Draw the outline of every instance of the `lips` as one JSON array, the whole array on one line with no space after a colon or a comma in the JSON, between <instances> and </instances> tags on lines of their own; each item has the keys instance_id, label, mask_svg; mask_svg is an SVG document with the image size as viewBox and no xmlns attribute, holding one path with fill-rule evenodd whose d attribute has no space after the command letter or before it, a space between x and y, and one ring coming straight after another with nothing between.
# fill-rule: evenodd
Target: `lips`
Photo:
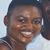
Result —
<instances>
[{"instance_id":1,"label":"lips","mask_svg":"<svg viewBox=\"0 0 50 50\"><path fill-rule=\"evenodd\" d=\"M31 32L21 32L21 33L24 37L29 38L33 36L33 33Z\"/></svg>"}]
</instances>

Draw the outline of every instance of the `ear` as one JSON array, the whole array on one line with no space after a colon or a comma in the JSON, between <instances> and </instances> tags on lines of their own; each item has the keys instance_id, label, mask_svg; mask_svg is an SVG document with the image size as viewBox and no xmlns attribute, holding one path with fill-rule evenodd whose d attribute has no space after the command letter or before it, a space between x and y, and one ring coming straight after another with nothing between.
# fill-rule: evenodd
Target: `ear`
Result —
<instances>
[{"instance_id":1,"label":"ear","mask_svg":"<svg viewBox=\"0 0 50 50\"><path fill-rule=\"evenodd\" d=\"M8 25L8 17L6 15L4 18L4 23L7 27Z\"/></svg>"}]
</instances>

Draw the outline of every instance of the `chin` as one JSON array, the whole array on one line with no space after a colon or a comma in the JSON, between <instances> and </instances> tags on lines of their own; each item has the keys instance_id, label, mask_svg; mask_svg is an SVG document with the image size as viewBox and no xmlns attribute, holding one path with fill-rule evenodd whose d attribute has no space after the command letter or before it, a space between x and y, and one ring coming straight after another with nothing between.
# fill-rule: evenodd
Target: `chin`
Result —
<instances>
[{"instance_id":1,"label":"chin","mask_svg":"<svg viewBox=\"0 0 50 50\"><path fill-rule=\"evenodd\" d=\"M31 42L31 40L23 38L22 39L18 39L18 42L21 44L25 44L26 45Z\"/></svg>"},{"instance_id":2,"label":"chin","mask_svg":"<svg viewBox=\"0 0 50 50\"><path fill-rule=\"evenodd\" d=\"M24 41L22 42L27 44L31 42L32 41Z\"/></svg>"}]
</instances>

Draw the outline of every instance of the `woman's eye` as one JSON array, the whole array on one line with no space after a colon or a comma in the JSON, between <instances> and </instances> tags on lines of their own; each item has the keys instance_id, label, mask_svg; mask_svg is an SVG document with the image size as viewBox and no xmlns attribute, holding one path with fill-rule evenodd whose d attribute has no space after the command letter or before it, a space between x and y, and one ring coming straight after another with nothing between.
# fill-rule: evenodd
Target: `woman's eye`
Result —
<instances>
[{"instance_id":1,"label":"woman's eye","mask_svg":"<svg viewBox=\"0 0 50 50\"><path fill-rule=\"evenodd\" d=\"M34 24L41 24L41 19L36 19L31 22Z\"/></svg>"},{"instance_id":2,"label":"woman's eye","mask_svg":"<svg viewBox=\"0 0 50 50\"><path fill-rule=\"evenodd\" d=\"M20 19L17 21L24 23L25 22L24 19Z\"/></svg>"},{"instance_id":3,"label":"woman's eye","mask_svg":"<svg viewBox=\"0 0 50 50\"><path fill-rule=\"evenodd\" d=\"M26 21L27 20L23 17L18 17L17 20L18 22L25 23Z\"/></svg>"}]
</instances>

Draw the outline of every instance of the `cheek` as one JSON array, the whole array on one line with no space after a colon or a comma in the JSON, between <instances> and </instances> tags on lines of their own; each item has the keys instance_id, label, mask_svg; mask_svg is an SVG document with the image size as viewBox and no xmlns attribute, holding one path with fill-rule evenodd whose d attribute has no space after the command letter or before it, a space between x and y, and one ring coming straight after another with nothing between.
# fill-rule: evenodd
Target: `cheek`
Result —
<instances>
[{"instance_id":1,"label":"cheek","mask_svg":"<svg viewBox=\"0 0 50 50\"><path fill-rule=\"evenodd\" d=\"M16 33L21 29L21 25L13 23L14 24L9 25L11 26L9 27L12 33Z\"/></svg>"},{"instance_id":2,"label":"cheek","mask_svg":"<svg viewBox=\"0 0 50 50\"><path fill-rule=\"evenodd\" d=\"M9 35L14 38L16 39L19 34L21 27L21 25L11 24L9 28Z\"/></svg>"},{"instance_id":3,"label":"cheek","mask_svg":"<svg viewBox=\"0 0 50 50\"><path fill-rule=\"evenodd\" d=\"M41 25L35 25L35 28L36 32L40 32L41 30Z\"/></svg>"},{"instance_id":4,"label":"cheek","mask_svg":"<svg viewBox=\"0 0 50 50\"><path fill-rule=\"evenodd\" d=\"M17 31L19 31L21 29L21 25L17 25L13 28Z\"/></svg>"}]
</instances>

